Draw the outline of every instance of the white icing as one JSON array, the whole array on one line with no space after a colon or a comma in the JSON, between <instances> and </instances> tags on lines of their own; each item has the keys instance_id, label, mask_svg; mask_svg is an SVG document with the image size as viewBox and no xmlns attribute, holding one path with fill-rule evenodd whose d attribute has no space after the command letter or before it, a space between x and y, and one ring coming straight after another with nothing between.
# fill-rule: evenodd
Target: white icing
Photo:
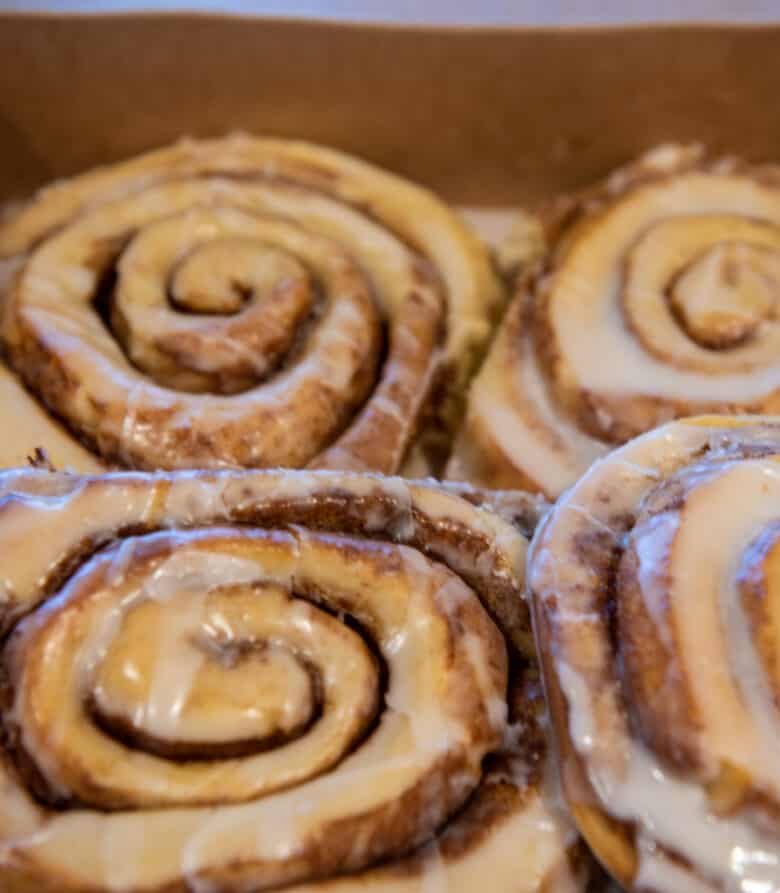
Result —
<instances>
[{"instance_id":1,"label":"white icing","mask_svg":"<svg viewBox=\"0 0 780 893\"><path fill-rule=\"evenodd\" d=\"M320 456L344 424L345 407L366 403L359 383L382 318L392 328L386 380L403 393L397 404L383 393L376 409L401 423L393 444L378 444L381 462L353 456L374 467L401 463L417 414L441 359L435 350L416 375L395 374L396 355L412 347L418 356L446 314L446 338L442 350L455 390L465 383L477 351L490 335L489 319L502 302L503 292L486 252L457 215L425 190L339 153L299 143L245 138L177 145L49 187L0 225L0 253L4 266L21 267L20 287L13 296L13 341L33 329L80 388L61 408L74 427L109 449L119 440L118 461L141 467L206 467L304 465ZM236 257L232 268L261 292L268 283L250 245L281 275L282 284L311 272L325 297L293 365L233 397L190 392L192 374L220 370L219 359L264 377L274 365L236 334L239 324L234 316L206 317L179 313L166 306L163 284L168 279L197 308L219 302L230 289L223 267L231 249ZM118 304L128 329L131 365L91 306L102 260L119 236L134 236L126 247L120 246ZM0 464L20 462L40 442L52 443L53 461L72 453L71 466L92 471L98 467L39 411L37 422L0 452ZM161 381L182 351L160 347L169 335L197 335L203 350L194 349L188 338L171 341L191 354L179 391L162 388L140 374L147 349L157 356ZM192 290L205 254L216 268L203 287L215 289L205 298ZM255 293L236 316L254 314L263 302ZM261 335L281 331L281 319L269 313ZM137 424L147 406L161 413L152 425ZM36 409L21 387L13 399ZM45 398L56 404L60 396L51 389Z\"/></svg>"},{"instance_id":2,"label":"white icing","mask_svg":"<svg viewBox=\"0 0 780 893\"><path fill-rule=\"evenodd\" d=\"M15 375L0 366L0 424L4 433L0 445L0 469L28 465L28 459L38 447L44 448L55 468L83 473L96 473L103 470L103 465L67 433L63 427L51 419L25 389Z\"/></svg>"},{"instance_id":3,"label":"white icing","mask_svg":"<svg viewBox=\"0 0 780 893\"><path fill-rule=\"evenodd\" d=\"M524 476L537 483L544 493L555 496L575 480L593 461L607 452L607 446L583 433L558 410L549 395L533 349L530 332L523 333L519 344L510 339L509 327L505 324L498 334L488 357L470 390L467 424L486 428L503 455L518 467ZM511 308L508 314L517 313L519 309ZM506 370L511 361L511 374Z\"/></svg>"},{"instance_id":4,"label":"white icing","mask_svg":"<svg viewBox=\"0 0 780 893\"><path fill-rule=\"evenodd\" d=\"M636 551L638 562L637 576L645 607L655 622L656 631L666 647L672 647L673 643L667 615L667 606L665 598L653 597L663 588L666 572L665 559L679 527L679 516L672 513L665 513L656 516L649 522L652 526L652 534L645 533L636 543Z\"/></svg>"},{"instance_id":5,"label":"white icing","mask_svg":"<svg viewBox=\"0 0 780 893\"><path fill-rule=\"evenodd\" d=\"M769 426L745 419L719 430L704 424L675 424L640 438L594 468L559 504L535 540L530 585L561 637L575 634L582 617L577 605L588 605L592 586L599 585L584 562L554 559L554 547L567 549L582 528L610 529L606 519L636 506L657 477L646 473L649 466L669 474L693 460L714 437L723 451L693 473L683 508L658 515L635 534L640 567L638 581L645 603L668 645L673 624L683 670L701 722L705 760L723 761L746 770L761 788L777 793L780 769L777 752L778 716L735 586L735 574L740 558L758 533L777 517L780 476L772 459L724 460L742 440L765 443L773 437ZM729 815L714 815L703 784L671 772L623 727L620 714L613 714L610 689L593 690L583 671L572 665L565 650L555 657L555 674L568 705L568 733L585 766L589 780L608 813L636 826L639 865L635 889L663 889L665 893L720 889L735 893L776 890L780 885L780 860L774 835L744 809ZM691 861L697 874L712 881L713 887L668 860L660 846ZM673 591L667 607L663 602L668 587Z\"/></svg>"},{"instance_id":6,"label":"white icing","mask_svg":"<svg viewBox=\"0 0 780 893\"><path fill-rule=\"evenodd\" d=\"M502 739L505 722L504 681L495 668L493 628L483 613L484 630L451 623L452 613L471 601L468 613L482 611L476 596L448 570L406 547L363 540L359 552L343 551L345 537L297 528L291 532L212 528L133 537L85 562L56 598L18 628L30 661L17 680L14 716L23 727L24 745L53 788L66 792L79 784L57 760L69 747L105 768L88 783L110 792L132 791L157 807L102 813L85 809L48 815L42 826L31 812L29 829L18 809L15 836L0 858L23 858L49 872L64 868L78 882L118 890L172 882L183 874L193 889L211 890L208 868L261 859L283 868L285 857L303 850L314 828L387 805L388 810L449 755L457 767L450 777L433 778L438 790L416 822L412 843L420 842L466 799L480 779L482 756ZM413 506L434 521L454 515L486 532L503 530L507 550L513 542L509 526L454 498L400 482L335 474L289 473L115 475L84 482L31 471L0 478L0 536L14 543L45 523L47 535L37 550L11 548L6 569L10 593L19 603L31 607L41 575L86 535L100 537L159 512L162 526L225 523L240 506L288 501L331 491L373 495L384 489L410 518ZM158 736L200 740L192 701L211 663L210 650L193 647L193 634L215 642L247 639L250 634L278 646L289 643L321 670L324 716L305 736L272 751L243 759L178 764L114 742L82 715L84 691L99 677L105 692L147 678L148 693L131 712L136 726ZM361 696L372 660L362 655L360 639L334 617L288 595L309 581L338 596L337 611L354 614L381 648L389 669L387 706L374 733L346 758L322 737L328 734L352 740L372 712ZM348 871L361 868L374 834L366 827L349 855ZM538 853L540 878L561 851L552 838ZM158 618L136 642L133 621L140 610ZM290 677L289 698L278 705L283 718L297 715L290 705L302 696ZM150 660L118 658L127 643ZM215 809L197 804L213 797L235 801ZM358 652L330 640L333 635L358 641ZM482 709L463 716L460 695ZM238 720L226 712L220 731L235 729ZM45 723L26 725L44 702ZM490 716L492 730L477 723L479 712ZM310 766L325 773L307 781ZM113 660L119 676L106 675ZM0 808L0 836L7 819ZM115 872L113 862L130 855ZM406 520L401 535L412 536ZM400 554L400 567L387 559Z\"/></svg>"},{"instance_id":7,"label":"white icing","mask_svg":"<svg viewBox=\"0 0 780 893\"><path fill-rule=\"evenodd\" d=\"M724 412L770 408L780 385L780 327L774 313L780 248L780 193L772 180L738 172L732 163L703 171L691 169L699 159L685 147L667 146L659 153L660 163L650 158L615 173L591 202L585 196L546 251L549 273L528 284L522 282L487 358L470 391L466 422L448 472L471 479L499 472L503 485L532 486L555 498L578 479L594 459L608 451L607 440L626 428L637 431L711 407ZM596 438L577 420L581 410L596 423ZM647 183L648 171L657 178Z\"/></svg>"},{"instance_id":8,"label":"white icing","mask_svg":"<svg viewBox=\"0 0 780 893\"><path fill-rule=\"evenodd\" d=\"M674 226L676 215L687 212L695 222L698 217L732 214L741 225L739 215L776 224L780 219L780 203L774 190L764 189L745 178L714 178L693 172L651 189L640 190L616 204L582 244L575 246L563 269L557 274L550 304L553 325L567 359L584 388L603 393L657 394L673 398L683 395L686 399L746 402L771 392L780 385L780 368L776 363L741 374L717 375L703 374L665 364L644 351L640 342L625 337L625 326L616 297L620 282L616 271L627 246L653 221L669 216ZM684 356L707 352L688 341L684 347ZM590 333L587 339L577 336L584 329Z\"/></svg>"}]
</instances>

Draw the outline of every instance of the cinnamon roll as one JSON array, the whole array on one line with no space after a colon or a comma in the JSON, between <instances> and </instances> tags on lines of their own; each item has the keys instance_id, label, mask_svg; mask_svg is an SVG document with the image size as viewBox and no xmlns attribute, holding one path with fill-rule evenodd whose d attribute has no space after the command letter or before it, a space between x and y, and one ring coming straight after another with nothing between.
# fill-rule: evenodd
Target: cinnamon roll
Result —
<instances>
[{"instance_id":1,"label":"cinnamon roll","mask_svg":"<svg viewBox=\"0 0 780 893\"><path fill-rule=\"evenodd\" d=\"M546 758L545 722L522 591L527 540L507 518L532 521L537 504L518 495L496 498L497 514L432 485L337 472L224 471L80 476L31 469L0 472L0 537L6 557L0 606L2 755L0 769L0 888L18 893L159 893L259 891L472 891L488 870L495 893L577 893L593 875L591 863L554 793L555 778Z\"/></svg>"},{"instance_id":2,"label":"cinnamon roll","mask_svg":"<svg viewBox=\"0 0 780 893\"><path fill-rule=\"evenodd\" d=\"M95 471L81 443L103 464L144 469L206 467L312 467L396 473L413 445L419 443L435 468L448 444L468 380L503 297L485 249L452 211L426 190L337 151L297 142L236 136L211 141L187 141L47 187L0 226L0 252L7 282L2 335L8 361L33 398L6 372L0 385L14 391L14 403L30 403L35 430L22 430L0 454L0 464L14 464L18 453L49 444L42 429L43 407L57 423L49 426L55 453L67 446L62 424L76 441L65 457L74 470Z\"/></svg>"},{"instance_id":3,"label":"cinnamon roll","mask_svg":"<svg viewBox=\"0 0 780 893\"><path fill-rule=\"evenodd\" d=\"M527 486L555 498L610 448L674 418L701 413L776 412L780 406L780 328L777 311L780 292L780 173L777 167L750 166L733 159L711 160L698 147L662 146L582 195L557 203L544 214L547 248L543 261L521 273L516 294L484 366L471 388L466 422L449 469L452 476L503 487Z\"/></svg>"},{"instance_id":4,"label":"cinnamon roll","mask_svg":"<svg viewBox=\"0 0 780 893\"><path fill-rule=\"evenodd\" d=\"M628 890L658 893L780 890L780 770L778 694L778 561L780 534L780 417L712 417L673 422L629 443L595 465L558 503L534 538L529 574L537 640L559 749L564 790L577 823L600 860Z\"/></svg>"}]
</instances>

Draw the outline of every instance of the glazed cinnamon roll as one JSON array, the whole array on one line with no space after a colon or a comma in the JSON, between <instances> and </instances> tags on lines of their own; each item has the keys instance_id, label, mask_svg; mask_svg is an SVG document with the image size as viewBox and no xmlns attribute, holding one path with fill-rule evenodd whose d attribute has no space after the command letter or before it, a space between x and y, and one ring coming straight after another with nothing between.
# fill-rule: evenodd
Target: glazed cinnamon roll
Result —
<instances>
[{"instance_id":1,"label":"glazed cinnamon roll","mask_svg":"<svg viewBox=\"0 0 780 893\"><path fill-rule=\"evenodd\" d=\"M435 468L458 416L464 388L503 297L486 251L455 214L426 190L339 152L302 143L236 136L205 142L188 141L45 188L0 228L0 252L7 280L3 335L8 362L35 399L36 430L20 432L0 459L12 465L19 452L49 443L38 431L44 407L77 441L66 458L74 470L95 470L79 443L107 465L142 468L309 466L395 473L419 437ZM31 400L7 373L3 380L17 403ZM51 425L55 453L64 446L64 430Z\"/></svg>"},{"instance_id":2,"label":"glazed cinnamon roll","mask_svg":"<svg viewBox=\"0 0 780 893\"><path fill-rule=\"evenodd\" d=\"M663 146L586 193L558 203L545 214L547 249L542 263L520 274L517 294L470 394L467 418L449 470L452 476L503 487L522 486L556 497L608 449L673 418L700 413L774 412L780 408L780 324L777 317L780 277L780 177L777 167L752 167L731 159L709 160L698 147Z\"/></svg>"},{"instance_id":3,"label":"glazed cinnamon roll","mask_svg":"<svg viewBox=\"0 0 780 893\"><path fill-rule=\"evenodd\" d=\"M598 463L561 499L533 540L529 574L538 646L559 746L564 790L580 829L605 866L629 890L657 893L780 890L780 779L778 741L778 560L780 537L780 418L767 417L715 417L671 423L629 443Z\"/></svg>"},{"instance_id":4,"label":"glazed cinnamon roll","mask_svg":"<svg viewBox=\"0 0 780 893\"><path fill-rule=\"evenodd\" d=\"M555 778L546 758L545 722L522 591L527 540L510 519L532 524L538 505L523 496L502 495L491 511L431 485L338 472L182 472L84 477L31 469L0 473L0 541L5 555L1 623L0 888L21 893L295 890L471 891L488 870L495 892L583 891L593 870L555 794Z\"/></svg>"}]
</instances>

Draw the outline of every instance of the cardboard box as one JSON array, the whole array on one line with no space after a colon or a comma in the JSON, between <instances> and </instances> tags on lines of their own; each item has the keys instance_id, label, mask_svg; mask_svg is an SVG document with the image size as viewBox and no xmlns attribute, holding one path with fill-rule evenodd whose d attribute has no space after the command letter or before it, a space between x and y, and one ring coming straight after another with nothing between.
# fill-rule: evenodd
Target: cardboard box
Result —
<instances>
[{"instance_id":1,"label":"cardboard box","mask_svg":"<svg viewBox=\"0 0 780 893\"><path fill-rule=\"evenodd\" d=\"M652 144L666 140L695 140L757 160L779 157L780 25L708 25L564 29L407 27L276 20L192 14L45 15L0 13L0 199L24 194L40 183L167 142L183 135L216 135L237 129L314 140L353 152L433 187L451 201L463 204L512 205L585 184Z\"/></svg>"},{"instance_id":2,"label":"cardboard box","mask_svg":"<svg viewBox=\"0 0 780 893\"><path fill-rule=\"evenodd\" d=\"M170 142L183 135L210 136L237 130L311 140L346 150L430 186L454 204L472 207L471 217L488 237L498 238L507 225L506 209L585 185L654 144L666 141L702 141L715 151L734 152L752 160L780 160L780 25L666 25L576 29L405 27L181 14L140 14L72 16L0 13L0 203L22 196L47 181Z\"/></svg>"}]
</instances>

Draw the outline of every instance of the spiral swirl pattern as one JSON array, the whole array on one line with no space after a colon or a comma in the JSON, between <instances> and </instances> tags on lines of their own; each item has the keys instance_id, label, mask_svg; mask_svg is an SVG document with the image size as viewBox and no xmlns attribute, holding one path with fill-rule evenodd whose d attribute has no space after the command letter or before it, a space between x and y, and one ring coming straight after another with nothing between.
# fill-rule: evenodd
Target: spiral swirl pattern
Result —
<instances>
[{"instance_id":1,"label":"spiral swirl pattern","mask_svg":"<svg viewBox=\"0 0 780 893\"><path fill-rule=\"evenodd\" d=\"M45 188L0 229L0 256L10 271L2 335L11 366L41 403L105 464L142 468L307 466L395 473L420 437L431 456L444 449L458 414L462 393L502 297L484 249L451 211L426 190L335 151L305 144L237 136L208 142L185 142ZM52 434L26 447L47 446L57 460L64 434L52 426ZM75 470L96 470L77 446L64 457ZM8 444L8 464L18 460L19 445Z\"/></svg>"},{"instance_id":2,"label":"spiral swirl pattern","mask_svg":"<svg viewBox=\"0 0 780 893\"><path fill-rule=\"evenodd\" d=\"M526 891L583 889L590 870L572 828L547 790L545 736L522 592L526 539L504 516L532 522L537 505L523 496L493 496L494 512L438 488L376 477L322 472L188 472L81 477L28 470L0 473L0 540L4 545L3 597L0 603L3 755L0 769L0 886L15 891L122 891L217 891L387 888L422 892L442 883L466 892L489 861L507 891L520 871Z\"/></svg>"},{"instance_id":3,"label":"spiral swirl pattern","mask_svg":"<svg viewBox=\"0 0 780 893\"><path fill-rule=\"evenodd\" d=\"M605 865L631 890L686 891L775 890L780 884L780 766L778 762L778 583L780 419L714 416L670 424L635 440L598 463L564 496L534 540L529 578L538 638L555 725L560 736L564 788L578 824Z\"/></svg>"},{"instance_id":4,"label":"spiral swirl pattern","mask_svg":"<svg viewBox=\"0 0 780 893\"><path fill-rule=\"evenodd\" d=\"M708 161L698 147L663 146L610 177L605 184L554 206L546 216L548 249L538 269L521 274L517 294L484 367L472 386L466 423L450 470L454 476L499 486L524 486L556 497L613 446L674 418L699 413L776 412L780 406L780 325L776 316L780 291L780 174L776 168L750 167L734 160Z\"/></svg>"}]
</instances>

